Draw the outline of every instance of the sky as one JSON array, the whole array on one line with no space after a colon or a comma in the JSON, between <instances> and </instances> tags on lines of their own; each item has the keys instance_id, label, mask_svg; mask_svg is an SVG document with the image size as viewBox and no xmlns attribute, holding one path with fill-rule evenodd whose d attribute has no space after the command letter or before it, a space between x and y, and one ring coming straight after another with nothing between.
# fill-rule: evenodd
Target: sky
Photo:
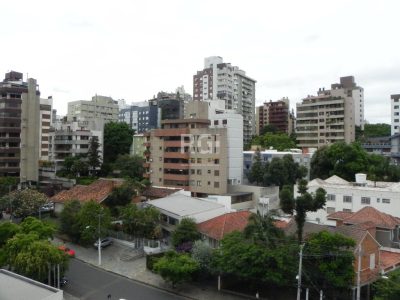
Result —
<instances>
[{"instance_id":1,"label":"sky","mask_svg":"<svg viewBox=\"0 0 400 300\"><path fill-rule=\"evenodd\" d=\"M197 70L203 69L204 58L210 56L222 56L224 61L240 67L249 76L256 80L256 104L289 96L291 107L308 95L315 94L320 87L328 88L342 76L354 75L358 85L364 87L365 101L365 118L370 123L390 123L390 95L400 93L400 21L398 17L400 1L378 1L280 0L248 1L224 0L180 1L176 0L108 1L75 0L63 1L20 0L3 2L0 8L0 26L1 46L0 73L16 70L38 80L42 97L53 96L54 106L60 114L67 114L67 102L77 100L89 100L96 94L125 100L129 103L147 100L160 91L173 91L179 86L184 85L187 92L192 93L192 79Z\"/></svg>"}]
</instances>

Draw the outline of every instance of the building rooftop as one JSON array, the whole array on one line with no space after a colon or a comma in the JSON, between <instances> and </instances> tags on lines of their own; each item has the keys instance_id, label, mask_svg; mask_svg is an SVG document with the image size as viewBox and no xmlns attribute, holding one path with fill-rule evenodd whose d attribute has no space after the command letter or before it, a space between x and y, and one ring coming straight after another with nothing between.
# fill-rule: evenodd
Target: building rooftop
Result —
<instances>
[{"instance_id":1,"label":"building rooftop","mask_svg":"<svg viewBox=\"0 0 400 300\"><path fill-rule=\"evenodd\" d=\"M246 211L240 211L238 212L233 212L222 215L204 222L198 224L197 227L199 231L203 234L216 240L221 240L225 235L234 231L243 231L248 224L248 220L252 212Z\"/></svg>"},{"instance_id":2,"label":"building rooftop","mask_svg":"<svg viewBox=\"0 0 400 300\"><path fill-rule=\"evenodd\" d=\"M63 291L49 286L31 279L6 270L0 268L0 299L5 300L43 300L47 299L62 300L63 298Z\"/></svg>"},{"instance_id":3,"label":"building rooftop","mask_svg":"<svg viewBox=\"0 0 400 300\"><path fill-rule=\"evenodd\" d=\"M177 216L184 217L189 217L193 215L225 207L223 205L208 201L180 194L174 194L167 197L150 201L149 204L157 208L171 213Z\"/></svg>"},{"instance_id":4,"label":"building rooftop","mask_svg":"<svg viewBox=\"0 0 400 300\"><path fill-rule=\"evenodd\" d=\"M373 224L375 227L380 228L395 229L400 223L400 218L395 217L391 215L381 212L373 207L367 206L354 213L348 212L336 212L331 214L326 217L329 219L338 220L342 220L344 224L360 224L368 222Z\"/></svg>"},{"instance_id":5,"label":"building rooftop","mask_svg":"<svg viewBox=\"0 0 400 300\"><path fill-rule=\"evenodd\" d=\"M155 199L162 198L166 197L179 191L183 189L176 188L164 187L151 186L151 187L146 188L142 194L142 196Z\"/></svg>"},{"instance_id":6,"label":"building rooftop","mask_svg":"<svg viewBox=\"0 0 400 300\"><path fill-rule=\"evenodd\" d=\"M105 200L112 191L114 187L122 186L123 180L121 179L99 179L89 185L77 185L69 190L65 190L53 196L50 200L54 202L61 203L71 200L77 200L81 202L85 202L93 200L99 203Z\"/></svg>"}]
</instances>

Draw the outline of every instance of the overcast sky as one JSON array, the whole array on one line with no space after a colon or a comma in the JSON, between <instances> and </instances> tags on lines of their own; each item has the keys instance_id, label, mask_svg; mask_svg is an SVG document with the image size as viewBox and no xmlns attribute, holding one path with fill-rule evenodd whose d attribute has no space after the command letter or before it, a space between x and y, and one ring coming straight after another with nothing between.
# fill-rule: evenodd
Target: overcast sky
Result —
<instances>
[{"instance_id":1,"label":"overcast sky","mask_svg":"<svg viewBox=\"0 0 400 300\"><path fill-rule=\"evenodd\" d=\"M290 97L292 107L308 94L315 94L319 87L328 87L342 76L354 75L357 83L365 89L365 117L371 123L383 122L390 123L390 94L400 93L400 1L338 1L284 1L280 0L266 1L221 1L217 0L205 1L146 0L140 1L71 1L2 1L0 8L0 26L1 46L0 72L4 73L10 70L20 71L38 80L43 97L53 96L56 108L60 114L66 114L68 101L89 99L95 94L111 96L115 99L125 99L128 103L149 99L159 91L173 91L177 86L184 85L187 91L192 95L192 75L203 68L204 57L216 55L246 71L247 75L257 80L256 97L257 105L268 99L276 100L284 96Z\"/></svg>"}]
</instances>

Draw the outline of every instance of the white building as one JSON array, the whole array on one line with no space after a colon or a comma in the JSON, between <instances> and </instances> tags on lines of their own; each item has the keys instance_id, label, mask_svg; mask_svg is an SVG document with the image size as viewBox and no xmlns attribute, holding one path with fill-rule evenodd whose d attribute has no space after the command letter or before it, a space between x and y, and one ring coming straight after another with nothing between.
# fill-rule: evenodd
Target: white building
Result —
<instances>
[{"instance_id":1,"label":"white building","mask_svg":"<svg viewBox=\"0 0 400 300\"><path fill-rule=\"evenodd\" d=\"M216 56L211 56L204 59L204 69L193 76L193 100L205 101L206 100L223 100L226 109L230 109L235 111L243 116L243 135L245 142L249 142L255 131L255 80L247 76L245 72L236 66L233 66L229 63L224 63L222 57Z\"/></svg>"},{"instance_id":2,"label":"white building","mask_svg":"<svg viewBox=\"0 0 400 300\"><path fill-rule=\"evenodd\" d=\"M31 279L9 271L0 268L0 300L20 300L24 299L35 300L63 300L63 291L61 290Z\"/></svg>"},{"instance_id":3,"label":"white building","mask_svg":"<svg viewBox=\"0 0 400 300\"><path fill-rule=\"evenodd\" d=\"M67 117L69 121L78 121L101 120L108 122L112 121L117 122L118 120L118 102L110 97L97 95L93 96L91 101L83 100L73 101L68 103L68 112Z\"/></svg>"},{"instance_id":4,"label":"white building","mask_svg":"<svg viewBox=\"0 0 400 300\"><path fill-rule=\"evenodd\" d=\"M391 95L391 134L392 136L396 134L400 133L400 94L393 94L395 95Z\"/></svg>"},{"instance_id":5,"label":"white building","mask_svg":"<svg viewBox=\"0 0 400 300\"><path fill-rule=\"evenodd\" d=\"M356 212L366 206L371 206L380 211L400 218L400 182L375 182L366 180L366 174L356 174L356 182L349 182L337 176L333 176L325 180L319 179L314 179L308 183L308 192L314 192L319 188L323 188L327 193L327 199L325 208L321 209L316 212L309 212L307 215L307 221L331 225L335 225L334 222L327 220L327 215L338 211L351 212ZM294 196L298 197L297 189L297 185L294 188Z\"/></svg>"}]
</instances>

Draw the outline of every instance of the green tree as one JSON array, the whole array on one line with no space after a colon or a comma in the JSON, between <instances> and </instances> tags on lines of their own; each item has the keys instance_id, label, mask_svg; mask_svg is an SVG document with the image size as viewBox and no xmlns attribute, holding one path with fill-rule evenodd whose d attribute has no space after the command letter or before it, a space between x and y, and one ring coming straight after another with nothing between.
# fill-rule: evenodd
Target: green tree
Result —
<instances>
[{"instance_id":1,"label":"green tree","mask_svg":"<svg viewBox=\"0 0 400 300\"><path fill-rule=\"evenodd\" d=\"M384 278L380 279L373 284L373 290L375 294L374 298L372 299L377 300L396 300L400 299L400 270L396 270L387 274L387 278Z\"/></svg>"},{"instance_id":2,"label":"green tree","mask_svg":"<svg viewBox=\"0 0 400 300\"><path fill-rule=\"evenodd\" d=\"M4 250L7 259L6 261L13 271L36 280L43 282L48 278L49 267L53 265L59 264L64 272L67 268L68 257L62 252L58 250L56 246L52 245L49 241L41 240L36 233L22 234L24 233L18 233L12 238L8 240Z\"/></svg>"},{"instance_id":3,"label":"green tree","mask_svg":"<svg viewBox=\"0 0 400 300\"><path fill-rule=\"evenodd\" d=\"M213 254L213 249L207 244L204 241L198 240L194 242L191 253L192 258L198 263L200 271L203 273L209 273L211 270L211 266Z\"/></svg>"},{"instance_id":4,"label":"green tree","mask_svg":"<svg viewBox=\"0 0 400 300\"><path fill-rule=\"evenodd\" d=\"M157 260L154 265L154 270L161 275L163 279L171 283L174 288L177 284L185 281L190 280L193 275L199 268L198 263L187 254L178 253L173 251L169 251L162 257Z\"/></svg>"},{"instance_id":5,"label":"green tree","mask_svg":"<svg viewBox=\"0 0 400 300\"><path fill-rule=\"evenodd\" d=\"M257 150L255 153L254 158L254 162L253 160L252 166L248 174L248 179L250 183L256 183L256 185L260 185L263 181L264 172L264 168L261 160L261 156L260 151Z\"/></svg>"},{"instance_id":6,"label":"green tree","mask_svg":"<svg viewBox=\"0 0 400 300\"><path fill-rule=\"evenodd\" d=\"M89 169L91 174L95 173L96 169L100 167L101 165L101 157L99 147L100 149L100 144L97 136L92 136L89 143L89 147L87 155Z\"/></svg>"},{"instance_id":7,"label":"green tree","mask_svg":"<svg viewBox=\"0 0 400 300\"><path fill-rule=\"evenodd\" d=\"M278 128L275 126L271 124L268 124L264 126L261 131L260 134L262 136L268 133L276 134L278 132Z\"/></svg>"},{"instance_id":8,"label":"green tree","mask_svg":"<svg viewBox=\"0 0 400 300\"><path fill-rule=\"evenodd\" d=\"M16 188L19 182L18 178L16 177L9 177L5 176L7 177L0 177L0 198Z\"/></svg>"},{"instance_id":9,"label":"green tree","mask_svg":"<svg viewBox=\"0 0 400 300\"><path fill-rule=\"evenodd\" d=\"M111 224L111 219L109 209L102 206L94 201L89 201L83 204L77 215L77 225L81 234L80 237L80 244L87 245L92 243L100 237L105 237Z\"/></svg>"},{"instance_id":10,"label":"green tree","mask_svg":"<svg viewBox=\"0 0 400 300\"><path fill-rule=\"evenodd\" d=\"M281 190L284 185L293 185L300 179L304 178L307 174L307 168L294 161L292 155L287 154L280 158L274 157L269 163L265 164L264 175L264 185L267 186L276 185L280 187Z\"/></svg>"},{"instance_id":11,"label":"green tree","mask_svg":"<svg viewBox=\"0 0 400 300\"><path fill-rule=\"evenodd\" d=\"M353 251L355 244L355 240L336 233L332 233L325 231L310 235L308 239L303 251L304 255L303 268L305 274L304 279L304 284L315 285L320 289L323 290L326 297L333 299L344 299L353 285L354 271L353 263L354 259L354 255Z\"/></svg>"},{"instance_id":12,"label":"green tree","mask_svg":"<svg viewBox=\"0 0 400 300\"><path fill-rule=\"evenodd\" d=\"M296 143L285 133L281 133L275 134L267 133L261 137L261 145L267 149L271 148L275 149L279 151L282 151L294 148L296 148Z\"/></svg>"},{"instance_id":13,"label":"green tree","mask_svg":"<svg viewBox=\"0 0 400 300\"><path fill-rule=\"evenodd\" d=\"M104 125L104 146L103 144L104 151L104 162L108 163L112 163L116 160L119 155L127 154L129 153L131 144L132 144L134 131L130 128L128 124L124 122L111 122Z\"/></svg>"},{"instance_id":14,"label":"green tree","mask_svg":"<svg viewBox=\"0 0 400 300\"><path fill-rule=\"evenodd\" d=\"M378 123L376 124L365 124L363 134L365 138L374 137L381 137L390 136L391 134L391 126L390 124Z\"/></svg>"},{"instance_id":15,"label":"green tree","mask_svg":"<svg viewBox=\"0 0 400 300\"><path fill-rule=\"evenodd\" d=\"M135 155L137 156L130 156L129 154L125 154L123 155L119 155L116 160L114 165L113 166L114 170L119 172L119 177L128 178L139 181L143 180L143 176L144 170L143 165L144 161L142 157Z\"/></svg>"},{"instance_id":16,"label":"green tree","mask_svg":"<svg viewBox=\"0 0 400 300\"><path fill-rule=\"evenodd\" d=\"M46 195L35 190L31 189L25 189L21 190L16 190L7 195L2 197L1 201L6 205L9 203L11 203L13 214L17 217L24 218L28 216L38 214L41 207L48 202Z\"/></svg>"},{"instance_id":17,"label":"green tree","mask_svg":"<svg viewBox=\"0 0 400 300\"><path fill-rule=\"evenodd\" d=\"M256 242L246 239L243 233L239 232L234 232L227 235L222 239L220 248L216 249L213 259L213 269L223 275L227 274L236 276L237 278L256 285L265 285L265 283L281 286L290 285L294 284L298 264L297 256L298 246L294 243L282 241L282 243L273 248L269 248L263 243Z\"/></svg>"},{"instance_id":18,"label":"green tree","mask_svg":"<svg viewBox=\"0 0 400 300\"><path fill-rule=\"evenodd\" d=\"M64 205L64 207L60 214L60 231L63 233L67 234L74 242L78 242L80 238L80 230L78 224L77 217L79 212L81 208L81 203L77 200L70 200L72 201L67 201Z\"/></svg>"},{"instance_id":19,"label":"green tree","mask_svg":"<svg viewBox=\"0 0 400 300\"><path fill-rule=\"evenodd\" d=\"M197 228L196 224L194 220L189 218L183 218L180 223L176 226L176 228L172 233L172 244L174 247L178 247L185 243L191 244L192 245L195 241L200 239L201 236L197 229Z\"/></svg>"},{"instance_id":20,"label":"green tree","mask_svg":"<svg viewBox=\"0 0 400 300\"><path fill-rule=\"evenodd\" d=\"M33 217L28 217L20 224L21 232L24 233L28 234L33 232L37 234L40 240L41 239L47 239L51 238L52 239L55 232L56 231L53 225L44 222Z\"/></svg>"},{"instance_id":21,"label":"green tree","mask_svg":"<svg viewBox=\"0 0 400 300\"><path fill-rule=\"evenodd\" d=\"M153 207L148 207L141 209L138 208L137 205L132 203L126 206L120 208L120 218L123 223L123 228L126 233L139 237L142 237L150 239L157 238L159 234L158 227L160 213Z\"/></svg>"},{"instance_id":22,"label":"green tree","mask_svg":"<svg viewBox=\"0 0 400 300\"><path fill-rule=\"evenodd\" d=\"M306 218L307 212L312 211L316 211L324 207L326 202L326 192L324 189L320 188L317 189L315 194L308 193L307 180L300 180L298 186L298 191L299 195L295 200L291 192L292 186L284 186L280 194L280 203L281 208L285 213L292 214L295 212L295 221L297 225L297 232L298 242L301 243L303 236L303 229Z\"/></svg>"},{"instance_id":23,"label":"green tree","mask_svg":"<svg viewBox=\"0 0 400 300\"><path fill-rule=\"evenodd\" d=\"M0 248L1 248L5 245L7 241L21 231L20 226L14 223L8 222L3 222L5 223L0 223Z\"/></svg>"}]
</instances>

